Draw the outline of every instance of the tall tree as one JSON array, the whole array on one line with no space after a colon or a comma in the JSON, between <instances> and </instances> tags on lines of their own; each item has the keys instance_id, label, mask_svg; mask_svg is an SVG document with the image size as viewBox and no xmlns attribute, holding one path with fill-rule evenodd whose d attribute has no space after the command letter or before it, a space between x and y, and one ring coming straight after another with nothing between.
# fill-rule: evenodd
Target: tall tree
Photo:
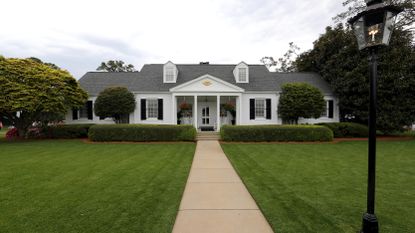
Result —
<instances>
[{"instance_id":1,"label":"tall tree","mask_svg":"<svg viewBox=\"0 0 415 233\"><path fill-rule=\"evenodd\" d=\"M113 118L116 123L122 123L122 117L134 111L136 104L134 96L131 92L129 92L127 88L123 87L111 87L107 88L100 93L99 94L95 102L94 107L96 115L104 118L109 117Z\"/></svg>"},{"instance_id":2,"label":"tall tree","mask_svg":"<svg viewBox=\"0 0 415 233\"><path fill-rule=\"evenodd\" d=\"M327 27L325 33L317 40L314 43L313 49L302 54L297 58L296 63L299 71L311 71L319 73L331 86L340 100L339 104L341 120L346 121L352 121L366 124L368 119L369 85L368 55L364 52L358 50L357 43L353 32L349 28L345 28L340 24L333 28ZM405 30L398 29L393 32L390 45L379 50L378 110L378 115L377 124L379 129L385 132L390 132L396 130L400 130L405 126L412 124L415 120L415 93L412 88L415 86L415 49L412 43L413 37L411 33Z\"/></svg>"},{"instance_id":3,"label":"tall tree","mask_svg":"<svg viewBox=\"0 0 415 233\"><path fill-rule=\"evenodd\" d=\"M294 123L297 124L300 117L307 118L317 118L321 117L326 105L325 104L324 97L321 91L317 88L306 83L287 83L282 86L282 91L278 106L279 112L284 122Z\"/></svg>"},{"instance_id":4,"label":"tall tree","mask_svg":"<svg viewBox=\"0 0 415 233\"><path fill-rule=\"evenodd\" d=\"M21 137L25 136L28 128L35 122L42 121L47 113L60 114L65 114L69 109L79 107L83 105L87 98L86 92L82 90L78 82L66 71L52 68L49 66L30 59L5 58L0 56L0 115L6 116L18 130Z\"/></svg>"},{"instance_id":5,"label":"tall tree","mask_svg":"<svg viewBox=\"0 0 415 233\"><path fill-rule=\"evenodd\" d=\"M403 8L405 10L399 14L396 23L396 27L403 31L413 32L415 25L415 4L414 0L387 0L386 3L391 4L397 5ZM365 9L366 5L364 0L343 0L343 6L347 7L347 10L339 14L333 19L337 22L344 22L348 19Z\"/></svg>"},{"instance_id":6,"label":"tall tree","mask_svg":"<svg viewBox=\"0 0 415 233\"><path fill-rule=\"evenodd\" d=\"M296 58L299 54L300 48L292 42L289 43L289 48L285 54L281 57L276 60L272 57L266 57L268 56L262 57L260 61L265 65L266 65L268 69L273 69L278 72L292 72L296 71L296 67L294 62Z\"/></svg>"},{"instance_id":7,"label":"tall tree","mask_svg":"<svg viewBox=\"0 0 415 233\"><path fill-rule=\"evenodd\" d=\"M133 65L131 64L126 65L123 61L119 60L110 60L106 62L102 62L100 66L96 69L99 71L116 72L132 72L136 71Z\"/></svg>"}]
</instances>

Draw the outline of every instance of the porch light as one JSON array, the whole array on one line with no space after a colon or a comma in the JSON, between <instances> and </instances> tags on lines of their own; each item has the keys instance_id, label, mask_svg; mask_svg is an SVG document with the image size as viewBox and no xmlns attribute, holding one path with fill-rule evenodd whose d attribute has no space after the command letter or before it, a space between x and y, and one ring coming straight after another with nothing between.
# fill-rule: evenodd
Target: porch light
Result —
<instances>
[{"instance_id":1,"label":"porch light","mask_svg":"<svg viewBox=\"0 0 415 233\"><path fill-rule=\"evenodd\" d=\"M358 46L360 50L371 47L383 45L389 45L390 40L396 17L396 15L402 11L402 9L398 7L391 5L386 5L380 0L365 0L367 6L366 10L358 14L354 17L349 20L349 22L352 26L355 34L357 38Z\"/></svg>"}]
</instances>

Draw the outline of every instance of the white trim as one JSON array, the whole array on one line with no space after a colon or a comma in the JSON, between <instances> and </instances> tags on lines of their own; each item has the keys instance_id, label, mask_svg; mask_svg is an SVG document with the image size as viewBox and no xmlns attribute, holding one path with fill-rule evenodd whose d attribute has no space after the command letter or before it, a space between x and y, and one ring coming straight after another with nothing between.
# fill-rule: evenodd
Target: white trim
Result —
<instances>
[{"instance_id":1,"label":"white trim","mask_svg":"<svg viewBox=\"0 0 415 233\"><path fill-rule=\"evenodd\" d=\"M244 92L245 90L237 86L220 79L208 74L206 74L194 79L189 81L185 83L179 85L170 89L170 92L180 92L180 89L190 85L198 82L204 79L208 78L213 80L214 81L224 85L232 89L234 89L234 91L228 92L220 92L223 93Z\"/></svg>"},{"instance_id":2,"label":"white trim","mask_svg":"<svg viewBox=\"0 0 415 233\"><path fill-rule=\"evenodd\" d=\"M254 98L254 108L255 118L253 119L258 120L267 120L266 117L267 113L266 98ZM256 112L257 106L257 101L262 101L264 106L263 115L264 113L263 117L257 117L257 110Z\"/></svg>"},{"instance_id":3,"label":"white trim","mask_svg":"<svg viewBox=\"0 0 415 233\"><path fill-rule=\"evenodd\" d=\"M169 61L163 65L163 83L176 83L178 74L178 70L176 65L173 62ZM167 76L166 69L168 68L172 68L173 70L173 76L174 74L173 80L169 81L167 80Z\"/></svg>"},{"instance_id":4,"label":"white trim","mask_svg":"<svg viewBox=\"0 0 415 233\"><path fill-rule=\"evenodd\" d=\"M236 84L237 83L249 83L249 65L246 63L242 61L243 62L241 62L235 66L234 70L233 71L234 76ZM241 68L245 68L246 70L246 80L244 81L240 81L239 76L239 69Z\"/></svg>"}]
</instances>

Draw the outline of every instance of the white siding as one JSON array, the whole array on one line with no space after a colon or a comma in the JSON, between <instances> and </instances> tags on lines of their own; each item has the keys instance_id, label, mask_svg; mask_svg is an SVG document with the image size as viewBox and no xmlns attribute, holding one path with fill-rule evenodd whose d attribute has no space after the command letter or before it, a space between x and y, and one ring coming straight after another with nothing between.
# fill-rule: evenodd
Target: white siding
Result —
<instances>
[{"instance_id":1,"label":"white siding","mask_svg":"<svg viewBox=\"0 0 415 233\"><path fill-rule=\"evenodd\" d=\"M177 122L173 122L175 118L174 119L173 115L178 113L173 109L172 96L172 94L165 93L161 93L159 94L137 94L135 95L136 101L136 108L134 112L134 122L129 122L131 123L148 124L177 124ZM163 99L163 120L150 119L142 120L141 119L141 99L143 99L144 97L145 99L150 98Z\"/></svg>"},{"instance_id":2,"label":"white siding","mask_svg":"<svg viewBox=\"0 0 415 233\"><path fill-rule=\"evenodd\" d=\"M243 125L255 125L276 124L281 124L278 118L277 117L277 106L278 96L275 92L275 94L269 93L270 94L252 93L248 93L246 94L242 94L242 107L241 105L242 111L241 120L240 124ZM250 99L255 99L253 98L258 98L271 99L271 119L255 119L251 120L250 117Z\"/></svg>"}]
</instances>

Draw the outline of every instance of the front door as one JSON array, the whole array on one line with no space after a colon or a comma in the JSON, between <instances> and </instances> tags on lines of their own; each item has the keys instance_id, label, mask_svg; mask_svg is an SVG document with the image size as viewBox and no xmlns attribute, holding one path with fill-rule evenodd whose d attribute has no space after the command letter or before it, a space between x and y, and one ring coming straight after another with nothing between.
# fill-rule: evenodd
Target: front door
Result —
<instances>
[{"instance_id":1,"label":"front door","mask_svg":"<svg viewBox=\"0 0 415 233\"><path fill-rule=\"evenodd\" d=\"M209 106L204 106L206 107L202 107L202 113L201 111L202 121L202 126L206 126L210 125L210 113Z\"/></svg>"}]
</instances>

